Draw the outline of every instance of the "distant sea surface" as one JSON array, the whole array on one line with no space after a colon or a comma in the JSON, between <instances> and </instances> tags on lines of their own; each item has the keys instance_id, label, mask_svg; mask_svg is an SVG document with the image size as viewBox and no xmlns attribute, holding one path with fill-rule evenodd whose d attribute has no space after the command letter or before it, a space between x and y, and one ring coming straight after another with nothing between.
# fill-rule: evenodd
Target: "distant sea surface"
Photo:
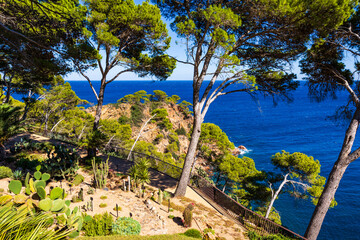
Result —
<instances>
[{"instance_id":1,"label":"distant sea surface","mask_svg":"<svg viewBox=\"0 0 360 240\"><path fill-rule=\"evenodd\" d=\"M243 145L252 150L246 155L254 159L258 170L273 170L270 159L272 155L282 150L290 152L302 152L319 160L321 164L321 174L327 177L340 151L347 125L338 125L327 118L335 113L337 108L348 102L346 93L340 94L337 99L330 99L320 103L309 101L307 87L303 84L293 93L294 101L290 103L280 102L275 107L271 98L260 97L256 102L248 94L241 93L230 94L219 98L211 105L204 121L218 124L235 145ZM328 211L320 235L318 239L328 240L360 239L360 160L356 160L347 169L335 196L339 205ZM146 90L149 94L154 90L161 90L170 95L178 95L183 100L192 102L192 81L115 81L107 86L105 96L105 103L115 103L120 98L127 94L131 94L140 90ZM314 210L314 205L308 200L296 199L282 194L275 202L275 208L279 211L283 225L296 232L303 235ZM87 82L83 81L70 81L72 88L80 98L96 103L95 98ZM99 82L95 82L95 89L99 88ZM355 141L356 146L360 146L359 141Z\"/></svg>"}]
</instances>

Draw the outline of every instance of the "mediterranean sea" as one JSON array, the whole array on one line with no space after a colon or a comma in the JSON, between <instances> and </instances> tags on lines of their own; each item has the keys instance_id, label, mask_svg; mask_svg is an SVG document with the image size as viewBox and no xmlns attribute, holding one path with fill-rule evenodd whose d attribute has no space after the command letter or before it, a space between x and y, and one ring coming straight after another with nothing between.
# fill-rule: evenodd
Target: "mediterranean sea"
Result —
<instances>
[{"instance_id":1,"label":"mediterranean sea","mask_svg":"<svg viewBox=\"0 0 360 240\"><path fill-rule=\"evenodd\" d=\"M330 99L320 102L311 101L308 97L307 87L302 83L298 89L293 93L294 101L290 103L280 102L275 106L271 97L260 97L256 100L244 93L235 93L220 97L212 103L204 121L217 124L228 135L230 140L237 145L243 145L251 150L246 156L253 158L259 170L273 170L270 157L283 149L289 152L302 152L319 160L321 164L321 175L327 177L340 151L347 125L339 125L328 119L341 106L347 104L348 99L346 92L339 94L338 99ZM335 196L338 206L328 211L318 239L326 240L331 239L360 239L360 159L351 164L346 171ZM114 103L123 96L140 90L144 90L151 94L153 90L161 90L170 95L178 95L184 100L192 103L192 81L116 81L107 85L104 104ZM283 225L303 236L315 206L309 200L295 199L285 194L276 199L274 206L279 211ZM69 81L73 89L80 98L97 103L87 81ZM94 85L97 90L100 83L95 81ZM360 142L356 140L355 147L360 147Z\"/></svg>"}]
</instances>

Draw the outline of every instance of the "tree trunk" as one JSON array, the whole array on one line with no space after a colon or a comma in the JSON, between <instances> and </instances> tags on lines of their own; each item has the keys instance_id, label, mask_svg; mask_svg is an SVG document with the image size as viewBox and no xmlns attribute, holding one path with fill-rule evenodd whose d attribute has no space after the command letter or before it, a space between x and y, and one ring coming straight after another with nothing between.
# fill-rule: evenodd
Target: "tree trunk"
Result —
<instances>
[{"instance_id":1,"label":"tree trunk","mask_svg":"<svg viewBox=\"0 0 360 240\"><path fill-rule=\"evenodd\" d=\"M6 95L4 103L9 103L10 102L11 90L11 83L9 82L5 85L7 85L7 88Z\"/></svg>"},{"instance_id":2,"label":"tree trunk","mask_svg":"<svg viewBox=\"0 0 360 240\"><path fill-rule=\"evenodd\" d=\"M93 131L97 131L99 127L99 124L101 117L102 110L104 97L105 87L106 86L105 82L105 78L103 76L103 79L101 81L100 91L99 92L98 99L95 116L93 127ZM96 149L94 148L88 148L88 157L95 157L96 155Z\"/></svg>"},{"instance_id":3,"label":"tree trunk","mask_svg":"<svg viewBox=\"0 0 360 240\"><path fill-rule=\"evenodd\" d=\"M317 204L309 224L305 234L305 237L310 240L316 240L320 231L323 222L326 214L335 196L336 191L338 187L342 177L346 169L351 162L348 158L352 148L359 125L360 115L360 108L358 107L346 132L341 151L338 158L331 171L327 180L326 184Z\"/></svg>"},{"instance_id":4,"label":"tree trunk","mask_svg":"<svg viewBox=\"0 0 360 240\"><path fill-rule=\"evenodd\" d=\"M223 186L222 192L225 192L228 181L228 179L227 177Z\"/></svg>"},{"instance_id":5,"label":"tree trunk","mask_svg":"<svg viewBox=\"0 0 360 240\"><path fill-rule=\"evenodd\" d=\"M140 130L138 135L134 143L133 144L131 149L127 157L128 162L129 161L131 156L131 154L137 142L146 126L150 120L154 118L157 114L155 114L149 118L143 125Z\"/></svg>"},{"instance_id":6,"label":"tree trunk","mask_svg":"<svg viewBox=\"0 0 360 240\"><path fill-rule=\"evenodd\" d=\"M340 159L334 166L329 176L326 184L322 194L315 209L305 234L305 237L310 240L316 240L319 233L326 214L335 195L337 189L339 185L341 179L348 165L343 163Z\"/></svg>"},{"instance_id":7,"label":"tree trunk","mask_svg":"<svg viewBox=\"0 0 360 240\"><path fill-rule=\"evenodd\" d=\"M44 131L45 135L47 134L48 126L49 115L51 115L49 113L45 113L45 118L44 123L45 123L44 127Z\"/></svg>"},{"instance_id":8,"label":"tree trunk","mask_svg":"<svg viewBox=\"0 0 360 240\"><path fill-rule=\"evenodd\" d=\"M189 182L190 178L190 174L193 163L195 159L196 152L201 132L201 129L202 119L200 114L197 114L194 116L193 129L189 146L185 160L181 176L177 187L175 192L175 196L185 196L187 186Z\"/></svg>"},{"instance_id":9,"label":"tree trunk","mask_svg":"<svg viewBox=\"0 0 360 240\"><path fill-rule=\"evenodd\" d=\"M99 92L98 101L96 109L95 117L94 121L93 130L94 131L98 130L100 120L102 111L104 97L105 87L105 81L102 81L101 84L100 90Z\"/></svg>"},{"instance_id":10,"label":"tree trunk","mask_svg":"<svg viewBox=\"0 0 360 240\"><path fill-rule=\"evenodd\" d=\"M27 117L28 112L30 108L31 102L31 98L33 94L31 89L30 91L29 89L28 93L28 97L26 98L24 98L25 108L24 107L24 112L22 117L22 121L25 121Z\"/></svg>"},{"instance_id":11,"label":"tree trunk","mask_svg":"<svg viewBox=\"0 0 360 240\"><path fill-rule=\"evenodd\" d=\"M265 218L268 218L270 214L272 207L274 203L274 202L278 196L281 191L283 187L286 183L287 182L287 178L289 174L286 174L284 178L284 179L280 185L278 189L272 197L272 198L269 205L266 213Z\"/></svg>"}]
</instances>

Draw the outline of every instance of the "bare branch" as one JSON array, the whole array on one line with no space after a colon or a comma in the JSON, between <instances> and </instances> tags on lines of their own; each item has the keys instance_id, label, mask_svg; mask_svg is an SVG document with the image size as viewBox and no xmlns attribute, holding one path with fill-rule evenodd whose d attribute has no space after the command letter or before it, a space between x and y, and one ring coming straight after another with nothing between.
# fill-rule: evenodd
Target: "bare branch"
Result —
<instances>
[{"instance_id":1,"label":"bare branch","mask_svg":"<svg viewBox=\"0 0 360 240\"><path fill-rule=\"evenodd\" d=\"M110 83L117 79L117 77L126 72L130 72L134 70L134 68L129 68L131 69L127 69L119 72L111 79L107 81L106 81L105 85L106 84Z\"/></svg>"}]
</instances>

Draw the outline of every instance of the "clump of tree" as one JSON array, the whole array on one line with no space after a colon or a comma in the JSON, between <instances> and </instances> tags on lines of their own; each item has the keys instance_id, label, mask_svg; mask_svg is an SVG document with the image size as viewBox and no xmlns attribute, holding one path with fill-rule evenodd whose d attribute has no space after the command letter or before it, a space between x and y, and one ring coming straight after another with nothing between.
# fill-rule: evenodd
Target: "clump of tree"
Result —
<instances>
[{"instance_id":1,"label":"clump of tree","mask_svg":"<svg viewBox=\"0 0 360 240\"><path fill-rule=\"evenodd\" d=\"M287 93L297 87L297 83L292 80L296 75L285 73L287 64L296 59L298 55L306 50L308 42L312 35L317 34L324 36L331 30L339 26L350 14L352 1L301 1L293 2L272 0L268 1L249 1L245 2L233 1L219 1L215 2L193 1L167 1L153 0L160 8L164 17L172 21L171 29L184 39L186 58L177 61L192 66L193 70L193 109L194 113L192 134L181 178L175 192L175 196L184 196L190 176L191 169L195 159L197 147L201 133L201 126L212 102L221 96L237 92L243 92L251 94L262 93L272 96L276 99L292 100ZM204 79L209 78L209 83Z\"/></svg>"},{"instance_id":2,"label":"clump of tree","mask_svg":"<svg viewBox=\"0 0 360 240\"><path fill-rule=\"evenodd\" d=\"M306 231L305 237L311 240L315 240L317 238L326 214L333 201L341 180L348 166L353 162L359 159L360 153L360 149L354 145L357 132L360 121L360 102L358 74L359 70L358 56L360 55L359 46L360 32L359 27L360 14L357 2L353 2L351 14L341 26L333 31L327 37L319 36L314 40L313 44L304 57L300 64L303 73L307 75L306 80L308 80L309 94L311 98L320 101L330 98L336 97L339 92L344 91L348 93L349 98L337 111L333 119L340 120L347 125L343 142L339 154L327 179L325 186ZM350 63L354 63L353 69L349 69ZM354 60L349 60L352 56Z\"/></svg>"},{"instance_id":3,"label":"clump of tree","mask_svg":"<svg viewBox=\"0 0 360 240\"><path fill-rule=\"evenodd\" d=\"M318 160L314 160L314 158L303 153L297 152L291 154L285 151L280 152L272 156L271 160L274 166L281 171L282 175L272 179L272 181L269 181L269 185L271 192L271 200L268 206L265 217L268 218L275 200L277 199L282 192L289 192L294 196L306 198L307 197L311 197L312 202L316 205L321 194L325 183L326 178L320 175L320 164ZM330 207L334 207L337 203L334 199ZM274 188L274 185L278 185L277 189Z\"/></svg>"},{"instance_id":4,"label":"clump of tree","mask_svg":"<svg viewBox=\"0 0 360 240\"><path fill-rule=\"evenodd\" d=\"M116 0L104 0L100 1L90 0L86 0L85 4L88 10L88 28L91 33L91 43L93 48L97 50L98 55L95 59L96 63L101 75L100 82L100 88L96 90L91 79L82 69L84 65L89 66L74 58L74 65L80 73L88 82L97 100L96 111L93 126L93 131L98 130L105 93L105 88L123 74L127 72L132 72L137 74L142 77L147 76L152 76L164 80L169 77L175 66L175 61L167 56L165 53L169 46L170 39L167 34L166 25L162 22L160 12L158 8L146 2L138 5L131 0L124 1Z\"/></svg>"},{"instance_id":5,"label":"clump of tree","mask_svg":"<svg viewBox=\"0 0 360 240\"><path fill-rule=\"evenodd\" d=\"M51 126L50 132L53 132L59 123L65 120L65 113L70 113L67 111L76 108L80 104L84 104L88 102L80 99L71 88L70 83L65 83L63 84L59 84L55 86L44 92L42 96L40 96L38 101L33 105L29 114L32 119L36 122L40 122L40 126L45 133L47 133L49 129L49 126Z\"/></svg>"}]
</instances>

